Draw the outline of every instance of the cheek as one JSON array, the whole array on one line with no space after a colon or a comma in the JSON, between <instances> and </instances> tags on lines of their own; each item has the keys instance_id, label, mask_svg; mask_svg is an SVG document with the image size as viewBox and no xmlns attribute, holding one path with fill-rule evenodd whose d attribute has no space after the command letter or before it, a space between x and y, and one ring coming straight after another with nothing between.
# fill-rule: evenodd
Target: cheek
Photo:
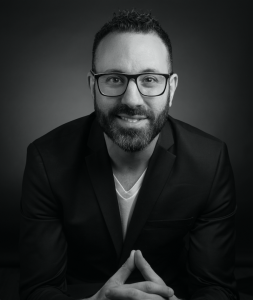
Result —
<instances>
[{"instance_id":1,"label":"cheek","mask_svg":"<svg viewBox=\"0 0 253 300\"><path fill-rule=\"evenodd\" d=\"M165 108L167 104L168 98L168 96L166 95L162 95L162 96L155 98L150 101L148 106L151 111L155 114L155 116L159 115Z\"/></svg>"},{"instance_id":2,"label":"cheek","mask_svg":"<svg viewBox=\"0 0 253 300\"><path fill-rule=\"evenodd\" d=\"M117 100L113 98L109 98L102 95L100 93L98 90L98 89L96 86L95 93L95 100L97 105L99 109L105 113L106 113L112 109L115 105Z\"/></svg>"}]
</instances>

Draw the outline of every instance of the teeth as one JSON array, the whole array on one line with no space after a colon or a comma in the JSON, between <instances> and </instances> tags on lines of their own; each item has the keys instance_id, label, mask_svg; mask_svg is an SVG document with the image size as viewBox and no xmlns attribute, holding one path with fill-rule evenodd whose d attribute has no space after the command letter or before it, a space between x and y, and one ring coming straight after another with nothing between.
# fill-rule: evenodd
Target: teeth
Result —
<instances>
[{"instance_id":1,"label":"teeth","mask_svg":"<svg viewBox=\"0 0 253 300\"><path fill-rule=\"evenodd\" d=\"M121 117L123 120L134 123L138 121L137 119L131 119L123 117Z\"/></svg>"}]
</instances>

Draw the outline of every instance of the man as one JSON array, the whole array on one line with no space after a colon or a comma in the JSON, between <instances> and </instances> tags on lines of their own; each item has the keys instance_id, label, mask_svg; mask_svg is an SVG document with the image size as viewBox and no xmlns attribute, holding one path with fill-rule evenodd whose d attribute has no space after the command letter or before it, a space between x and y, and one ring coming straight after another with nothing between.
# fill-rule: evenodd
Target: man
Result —
<instances>
[{"instance_id":1,"label":"man","mask_svg":"<svg viewBox=\"0 0 253 300\"><path fill-rule=\"evenodd\" d=\"M23 184L20 248L21 272L20 294L22 299L154 299L238 299L233 271L234 265L234 216L236 208L233 176L225 143L189 125L174 119L168 115L179 78L172 71L172 52L169 38L158 22L149 14L142 14L133 10L120 12L97 33L94 43L92 69L87 76L95 108L95 113L63 125L29 145Z\"/></svg>"}]
</instances>

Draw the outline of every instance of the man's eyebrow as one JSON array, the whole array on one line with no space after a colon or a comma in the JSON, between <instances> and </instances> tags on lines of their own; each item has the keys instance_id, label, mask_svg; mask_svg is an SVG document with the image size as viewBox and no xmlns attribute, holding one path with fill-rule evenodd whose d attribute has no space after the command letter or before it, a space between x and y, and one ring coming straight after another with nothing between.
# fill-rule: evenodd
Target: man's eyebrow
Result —
<instances>
[{"instance_id":1,"label":"man's eyebrow","mask_svg":"<svg viewBox=\"0 0 253 300\"><path fill-rule=\"evenodd\" d=\"M150 68L146 68L148 69L144 69L138 72L137 74L142 73L162 73L159 70ZM127 73L119 69L108 69L104 72L102 73Z\"/></svg>"},{"instance_id":2,"label":"man's eyebrow","mask_svg":"<svg viewBox=\"0 0 253 300\"><path fill-rule=\"evenodd\" d=\"M150 73L148 72L153 73L163 73L161 72L157 69L148 68L143 70L139 73Z\"/></svg>"},{"instance_id":3,"label":"man's eyebrow","mask_svg":"<svg viewBox=\"0 0 253 300\"><path fill-rule=\"evenodd\" d=\"M108 69L104 72L102 73L115 73L113 72L118 73L126 73L121 70L117 69Z\"/></svg>"}]
</instances>

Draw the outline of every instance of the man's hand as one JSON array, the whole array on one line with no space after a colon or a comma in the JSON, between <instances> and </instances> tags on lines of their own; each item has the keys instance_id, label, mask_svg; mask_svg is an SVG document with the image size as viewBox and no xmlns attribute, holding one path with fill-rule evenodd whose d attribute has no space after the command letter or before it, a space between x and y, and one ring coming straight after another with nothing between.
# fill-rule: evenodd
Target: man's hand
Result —
<instances>
[{"instance_id":1,"label":"man's hand","mask_svg":"<svg viewBox=\"0 0 253 300\"><path fill-rule=\"evenodd\" d=\"M124 284L112 287L106 292L106 298L112 300L145 300L143 299L161 300L168 299L173 300L177 300L177 296L174 296L174 291L166 285L162 279L156 274L144 258L141 253L141 251L137 250L134 255L134 261L135 265L139 270L142 274L146 281L130 284Z\"/></svg>"},{"instance_id":2,"label":"man's hand","mask_svg":"<svg viewBox=\"0 0 253 300\"><path fill-rule=\"evenodd\" d=\"M166 285L162 279L156 274L144 258L139 250L136 251L132 250L130 256L123 266L114 274L96 294L88 299L91 300L134 300L142 300L146 299L153 300L162 300L166 299L175 300L180 300L174 295L174 291ZM124 284L127 279L132 272L136 267L137 267L142 274L146 281L129 284Z\"/></svg>"},{"instance_id":3,"label":"man's hand","mask_svg":"<svg viewBox=\"0 0 253 300\"><path fill-rule=\"evenodd\" d=\"M126 280L135 268L135 261L134 256L135 252L136 251L132 250L130 256L127 260L117 272L113 275L97 293L88 300L108 300L108 298L104 295L113 288L116 288L123 285Z\"/></svg>"}]
</instances>

